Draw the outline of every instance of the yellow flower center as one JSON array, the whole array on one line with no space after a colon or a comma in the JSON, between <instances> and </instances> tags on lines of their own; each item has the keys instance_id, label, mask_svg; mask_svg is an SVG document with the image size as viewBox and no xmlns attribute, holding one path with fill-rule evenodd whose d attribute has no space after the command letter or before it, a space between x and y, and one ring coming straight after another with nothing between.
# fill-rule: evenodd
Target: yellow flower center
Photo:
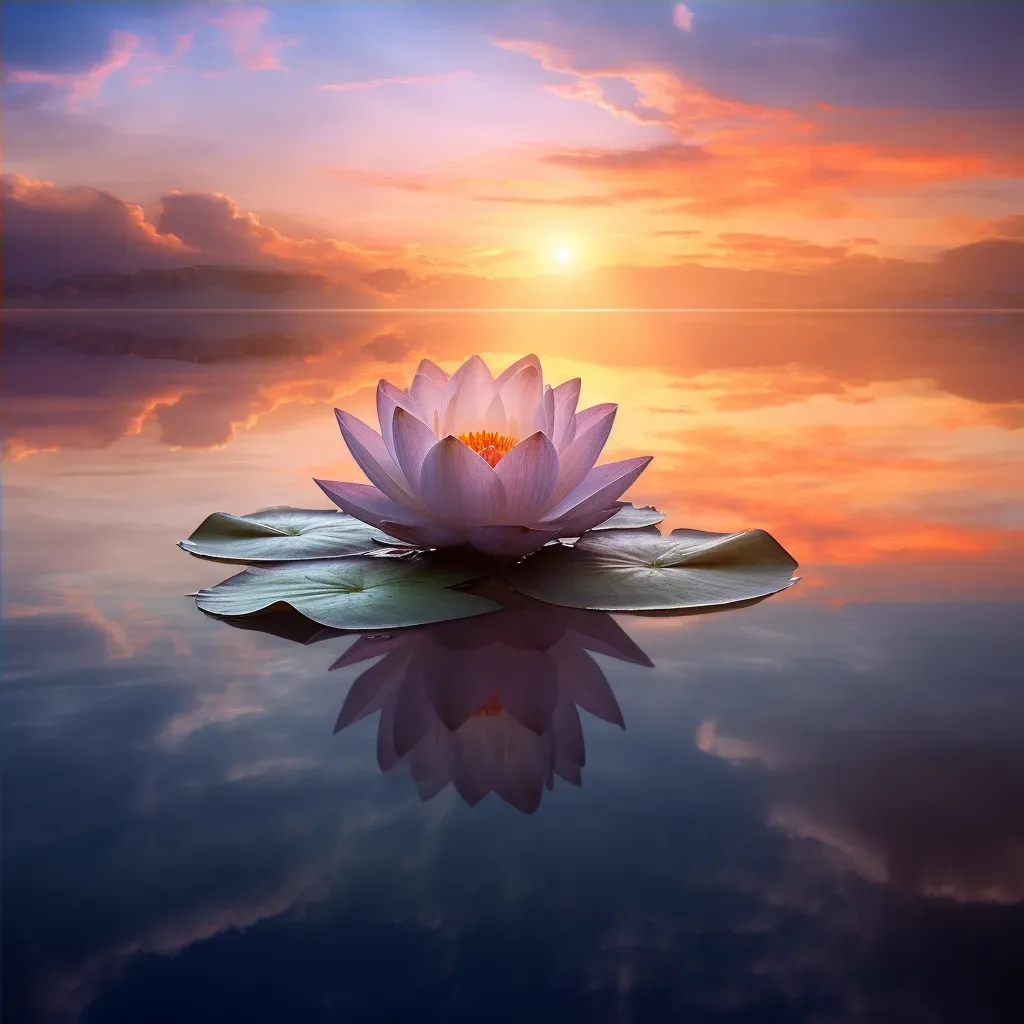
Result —
<instances>
[{"instance_id":1,"label":"yellow flower center","mask_svg":"<svg viewBox=\"0 0 1024 1024\"><path fill-rule=\"evenodd\" d=\"M492 694L474 713L474 717L493 717L501 714L503 710L503 706L496 694Z\"/></svg>"},{"instance_id":2,"label":"yellow flower center","mask_svg":"<svg viewBox=\"0 0 1024 1024\"><path fill-rule=\"evenodd\" d=\"M479 455L493 468L516 444L515 438L499 434L495 431L475 431L459 434L458 439Z\"/></svg>"}]
</instances>

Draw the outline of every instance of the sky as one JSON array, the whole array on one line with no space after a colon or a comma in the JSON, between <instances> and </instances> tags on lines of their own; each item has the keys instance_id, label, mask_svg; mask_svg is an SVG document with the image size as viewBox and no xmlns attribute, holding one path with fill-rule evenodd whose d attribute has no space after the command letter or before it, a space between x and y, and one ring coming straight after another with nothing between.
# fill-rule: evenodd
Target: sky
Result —
<instances>
[{"instance_id":1,"label":"sky","mask_svg":"<svg viewBox=\"0 0 1024 1024\"><path fill-rule=\"evenodd\" d=\"M46 5L9 3L3 11L7 276L40 282L76 272L217 263L262 265L315 272L351 285L368 305L387 304L411 282L423 303L528 302L538 291L495 292L493 281L565 281L570 290L611 268L664 272L654 298L712 279L734 289L737 271L787 273L801 282L839 278L841 287L819 291L840 303L872 276L892 277L902 297L922 287L908 278L926 273L932 301L991 271L1005 292L1019 279L1024 239L1024 71L1015 44L1024 34L1024 7L1000 2L889 5L870 2L569 2L554 3L82 4L63 6L59 20ZM644 288L623 278L621 302L636 298ZM381 270L402 272L396 279L367 277Z\"/></svg>"}]
</instances>

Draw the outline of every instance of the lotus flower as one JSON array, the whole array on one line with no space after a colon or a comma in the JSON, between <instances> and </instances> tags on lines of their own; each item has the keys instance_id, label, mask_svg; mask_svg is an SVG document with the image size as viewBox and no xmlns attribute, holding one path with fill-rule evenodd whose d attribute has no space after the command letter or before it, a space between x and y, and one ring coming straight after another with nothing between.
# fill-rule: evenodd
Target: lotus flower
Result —
<instances>
[{"instance_id":1,"label":"lotus flower","mask_svg":"<svg viewBox=\"0 0 1024 1024\"><path fill-rule=\"evenodd\" d=\"M413 546L427 548L469 545L483 552L509 558L525 556L555 538L579 535L609 519L617 511L619 498L650 462L650 456L595 466L610 432L617 406L607 403L576 412L581 382L577 377L554 388L544 384L539 358L528 354L494 378L479 355L471 357L451 377L430 360L422 360L407 392L382 379L376 391L380 433L347 412L336 411L344 441L371 484L316 480L318 484L343 511Z\"/></svg>"},{"instance_id":2,"label":"lotus flower","mask_svg":"<svg viewBox=\"0 0 1024 1024\"><path fill-rule=\"evenodd\" d=\"M504 611L474 619L415 628L382 637L360 637L332 668L342 668L385 654L353 683L339 716L336 731L380 710L377 747L379 767L385 772L407 763L421 799L430 800L450 783L467 803L473 806L491 791L526 814L538 808L544 788L553 789L555 775L579 787L585 758L583 733L578 708L623 727L622 714L602 670L587 652L592 651L632 664L650 666L650 660L607 613L555 607L506 591Z\"/></svg>"}]
</instances>

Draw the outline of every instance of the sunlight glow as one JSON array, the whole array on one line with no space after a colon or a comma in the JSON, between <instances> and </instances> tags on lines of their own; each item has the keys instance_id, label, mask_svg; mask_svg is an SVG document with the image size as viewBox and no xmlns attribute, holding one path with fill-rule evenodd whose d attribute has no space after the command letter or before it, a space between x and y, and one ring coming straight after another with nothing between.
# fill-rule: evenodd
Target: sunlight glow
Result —
<instances>
[{"instance_id":1,"label":"sunlight glow","mask_svg":"<svg viewBox=\"0 0 1024 1024\"><path fill-rule=\"evenodd\" d=\"M555 261L562 264L568 263L572 259L573 255L572 250L564 246L558 246L552 251L552 256Z\"/></svg>"}]
</instances>

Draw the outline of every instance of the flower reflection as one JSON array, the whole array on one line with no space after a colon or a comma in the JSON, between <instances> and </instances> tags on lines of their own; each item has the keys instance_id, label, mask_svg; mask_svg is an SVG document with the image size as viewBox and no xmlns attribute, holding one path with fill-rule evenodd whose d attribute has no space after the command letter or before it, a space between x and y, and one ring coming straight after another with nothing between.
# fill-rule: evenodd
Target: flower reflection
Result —
<instances>
[{"instance_id":1,"label":"flower reflection","mask_svg":"<svg viewBox=\"0 0 1024 1024\"><path fill-rule=\"evenodd\" d=\"M390 635L362 636L331 668L340 668L385 655L356 679L341 709L336 731L380 710L377 743L378 764L384 773L406 763L422 799L428 801L450 784L470 806L492 792L519 810L531 814L539 806L544 788L553 789L555 775L579 787L586 755L579 708L624 728L621 711L605 676L589 652L603 654L628 663L652 667L652 663L609 614L551 606L506 591L500 596L505 610L474 620L448 622Z\"/></svg>"}]
</instances>

